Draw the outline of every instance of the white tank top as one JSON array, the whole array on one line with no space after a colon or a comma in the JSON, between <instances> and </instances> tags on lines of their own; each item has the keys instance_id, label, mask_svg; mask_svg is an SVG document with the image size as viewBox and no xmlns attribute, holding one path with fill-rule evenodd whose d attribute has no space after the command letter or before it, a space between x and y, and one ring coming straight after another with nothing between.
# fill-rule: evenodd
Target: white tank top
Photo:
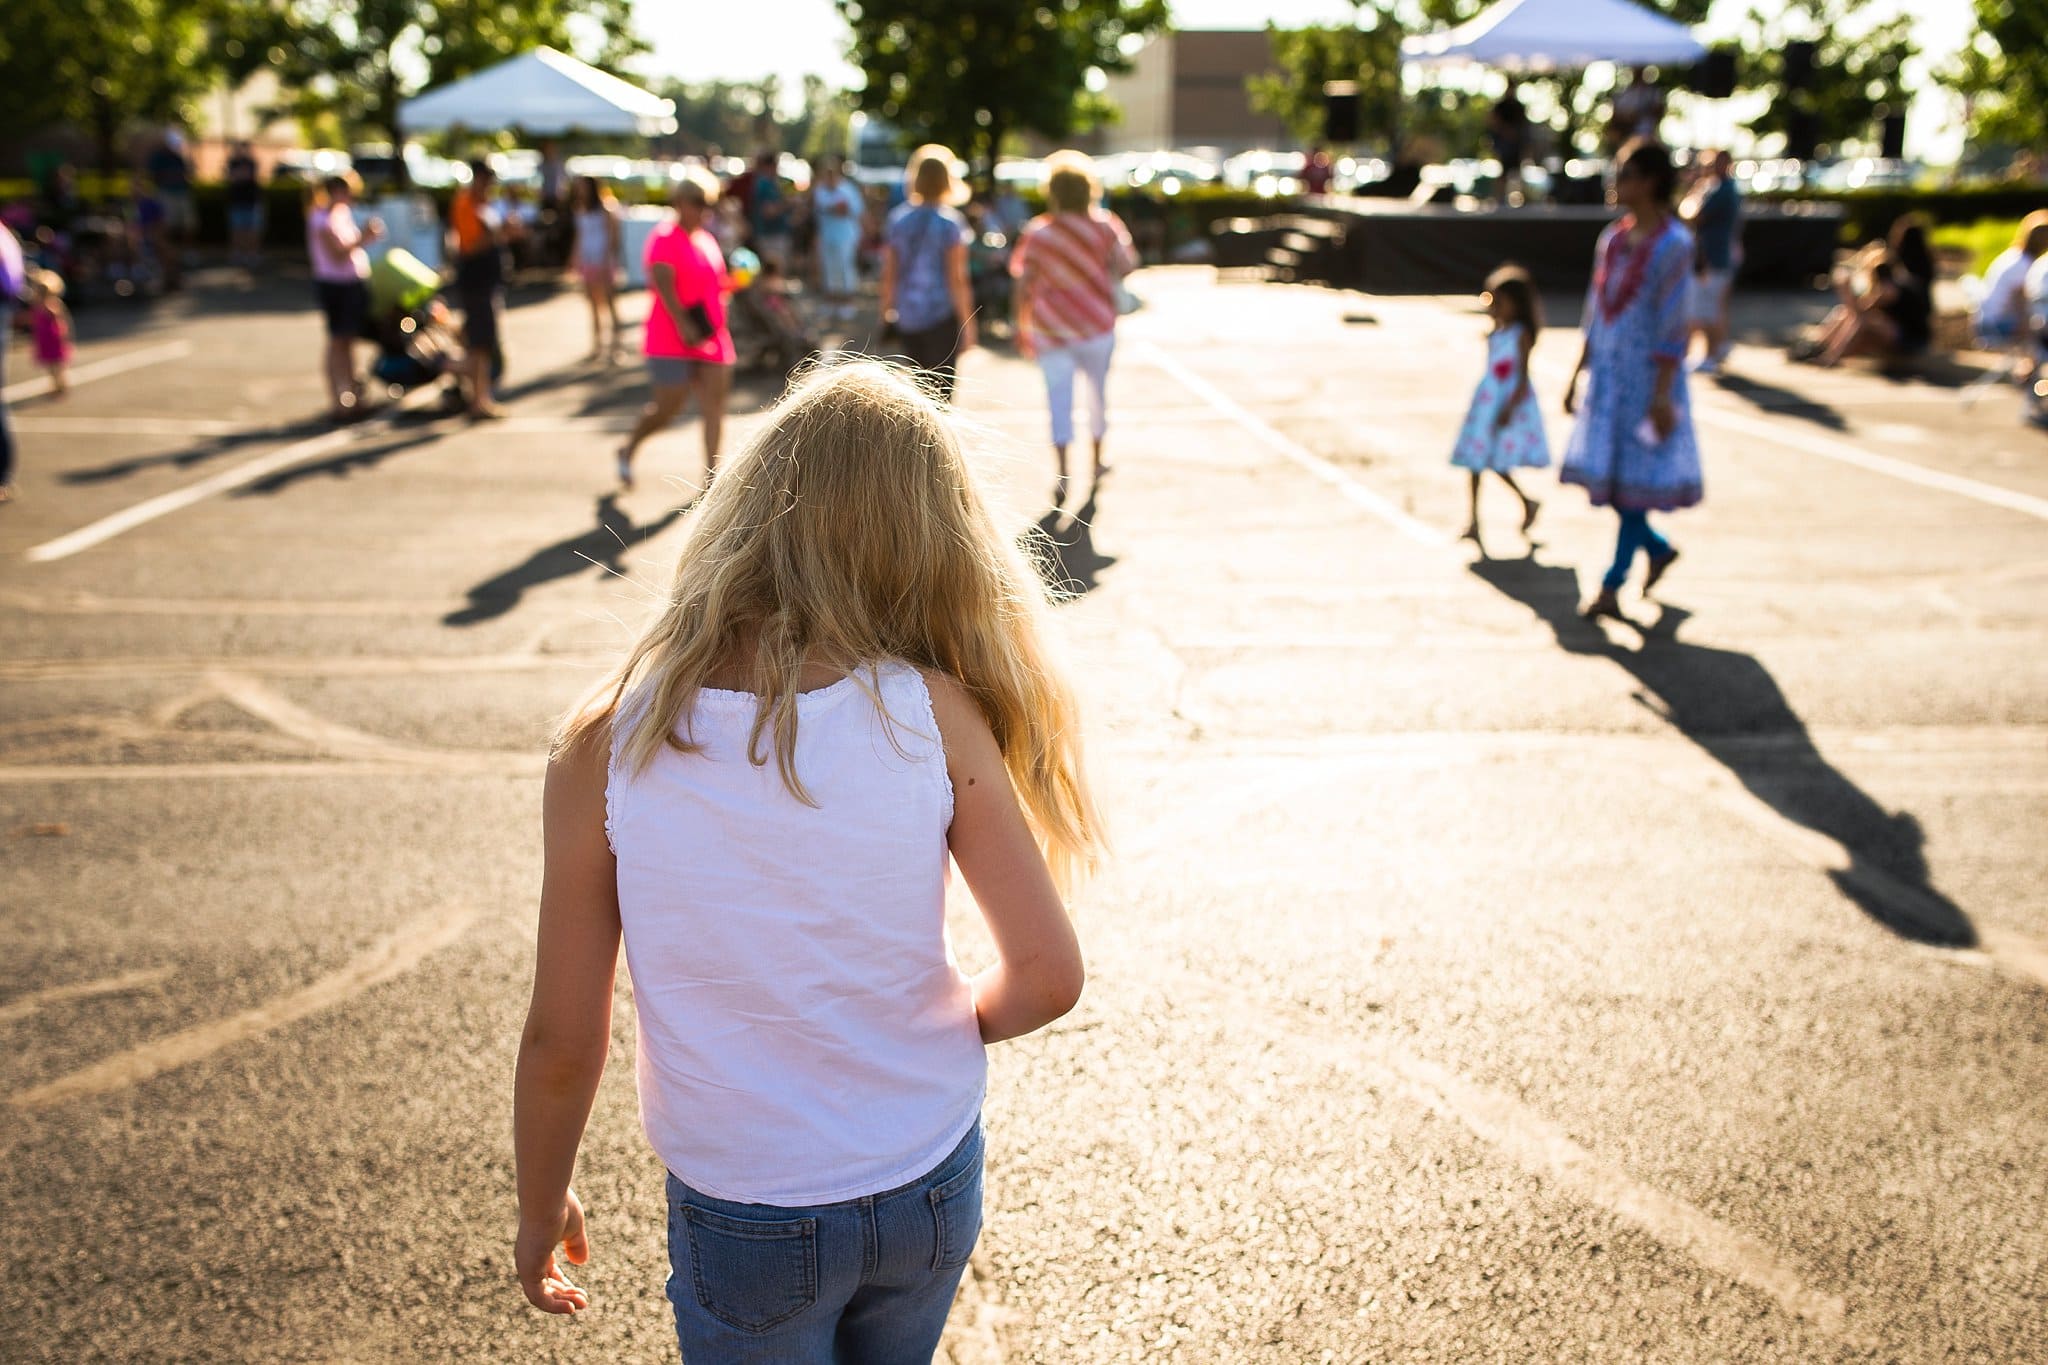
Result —
<instances>
[{"instance_id":1,"label":"white tank top","mask_svg":"<svg viewBox=\"0 0 2048 1365\"><path fill-rule=\"evenodd\" d=\"M685 732L705 749L689 755L667 748L638 775L619 760L621 743L646 706L644 691L621 706L607 791L607 834L615 854L623 935L638 1022L637 1077L644 1132L669 1169L686 1184L715 1198L792 1207L837 1202L902 1186L935 1167L973 1127L982 1103L986 1064L969 983L953 961L943 922L953 795L926 685L917 669L891 661L800 697L795 766L815 808L787 791L772 753L758 766L746 754L758 698L745 693L703 689ZM862 684L879 693L887 719Z\"/></svg>"}]
</instances>

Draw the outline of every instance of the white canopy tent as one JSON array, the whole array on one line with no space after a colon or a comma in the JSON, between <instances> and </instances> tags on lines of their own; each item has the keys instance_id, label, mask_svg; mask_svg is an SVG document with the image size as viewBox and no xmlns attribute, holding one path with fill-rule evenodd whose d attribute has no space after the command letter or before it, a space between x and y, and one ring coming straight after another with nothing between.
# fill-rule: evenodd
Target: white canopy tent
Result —
<instances>
[{"instance_id":1,"label":"white canopy tent","mask_svg":"<svg viewBox=\"0 0 2048 1365\"><path fill-rule=\"evenodd\" d=\"M1626 0L1501 0L1470 21L1443 32L1406 38L1401 46L1404 63L1423 66L1481 65L1511 73L1544 74L1606 62L1627 66L1692 64L1702 59L1707 51L1686 26Z\"/></svg>"},{"instance_id":2,"label":"white canopy tent","mask_svg":"<svg viewBox=\"0 0 2048 1365\"><path fill-rule=\"evenodd\" d=\"M534 137L586 134L657 136L675 131L674 104L552 48L540 47L401 103L399 124L406 133L436 132L458 127L482 131L513 129Z\"/></svg>"}]
</instances>

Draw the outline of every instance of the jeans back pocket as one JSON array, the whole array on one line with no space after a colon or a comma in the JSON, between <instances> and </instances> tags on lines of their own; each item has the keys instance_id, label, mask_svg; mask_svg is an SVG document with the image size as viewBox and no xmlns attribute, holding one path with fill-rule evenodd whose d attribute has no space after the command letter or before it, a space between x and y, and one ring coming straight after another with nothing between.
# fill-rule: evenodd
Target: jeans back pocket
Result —
<instances>
[{"instance_id":1,"label":"jeans back pocket","mask_svg":"<svg viewBox=\"0 0 2048 1365\"><path fill-rule=\"evenodd\" d=\"M983 1210L982 1152L978 1140L970 1159L961 1170L934 1186L927 1192L935 1223L934 1271L956 1269L967 1263L981 1231Z\"/></svg>"},{"instance_id":2,"label":"jeans back pocket","mask_svg":"<svg viewBox=\"0 0 2048 1365\"><path fill-rule=\"evenodd\" d=\"M759 1220L741 1219L684 1204L680 1208L689 1241L693 1285L698 1303L708 1314L744 1332L762 1333L808 1310L817 1300L816 1219L810 1218Z\"/></svg>"}]
</instances>

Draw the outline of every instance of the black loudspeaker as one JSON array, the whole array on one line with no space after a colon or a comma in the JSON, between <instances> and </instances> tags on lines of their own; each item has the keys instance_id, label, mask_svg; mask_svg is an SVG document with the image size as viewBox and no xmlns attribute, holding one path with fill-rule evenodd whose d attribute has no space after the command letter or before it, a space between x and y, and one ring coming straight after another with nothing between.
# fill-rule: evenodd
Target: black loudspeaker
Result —
<instances>
[{"instance_id":1,"label":"black loudspeaker","mask_svg":"<svg viewBox=\"0 0 2048 1365\"><path fill-rule=\"evenodd\" d=\"M1695 67L1691 83L1694 90L1703 97L1713 99L1727 99L1734 94L1737 81L1737 54L1732 48L1717 48L1709 51L1704 59Z\"/></svg>"},{"instance_id":2,"label":"black loudspeaker","mask_svg":"<svg viewBox=\"0 0 2048 1365\"><path fill-rule=\"evenodd\" d=\"M1348 82L1332 82L1323 88L1323 139L1325 143L1340 145L1355 143L1360 137L1359 114L1359 98L1355 84Z\"/></svg>"},{"instance_id":3,"label":"black loudspeaker","mask_svg":"<svg viewBox=\"0 0 2048 1365\"><path fill-rule=\"evenodd\" d=\"M1786 116L1786 145L1784 155L1791 159L1805 161L1816 159L1819 140L1819 120L1815 113L1807 109L1794 107L1788 110Z\"/></svg>"},{"instance_id":4,"label":"black loudspeaker","mask_svg":"<svg viewBox=\"0 0 2048 1365\"><path fill-rule=\"evenodd\" d=\"M1794 41L1786 44L1783 50L1783 72L1784 88L1787 92L1803 90L1809 85L1813 73L1816 50L1815 44L1808 41Z\"/></svg>"},{"instance_id":5,"label":"black loudspeaker","mask_svg":"<svg viewBox=\"0 0 2048 1365\"><path fill-rule=\"evenodd\" d=\"M1881 157L1890 160L1904 160L1906 117L1904 113L1886 113L1880 120Z\"/></svg>"}]
</instances>

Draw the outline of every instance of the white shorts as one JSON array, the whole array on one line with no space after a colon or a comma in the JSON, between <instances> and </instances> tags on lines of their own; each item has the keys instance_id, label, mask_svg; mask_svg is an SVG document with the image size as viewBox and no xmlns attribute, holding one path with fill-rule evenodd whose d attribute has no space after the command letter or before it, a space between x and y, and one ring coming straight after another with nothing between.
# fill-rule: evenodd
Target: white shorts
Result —
<instances>
[{"instance_id":1,"label":"white shorts","mask_svg":"<svg viewBox=\"0 0 2048 1365\"><path fill-rule=\"evenodd\" d=\"M1724 319L1732 287L1733 269L1709 269L1695 273L1691 295L1690 316L1695 325L1714 325Z\"/></svg>"}]
</instances>

